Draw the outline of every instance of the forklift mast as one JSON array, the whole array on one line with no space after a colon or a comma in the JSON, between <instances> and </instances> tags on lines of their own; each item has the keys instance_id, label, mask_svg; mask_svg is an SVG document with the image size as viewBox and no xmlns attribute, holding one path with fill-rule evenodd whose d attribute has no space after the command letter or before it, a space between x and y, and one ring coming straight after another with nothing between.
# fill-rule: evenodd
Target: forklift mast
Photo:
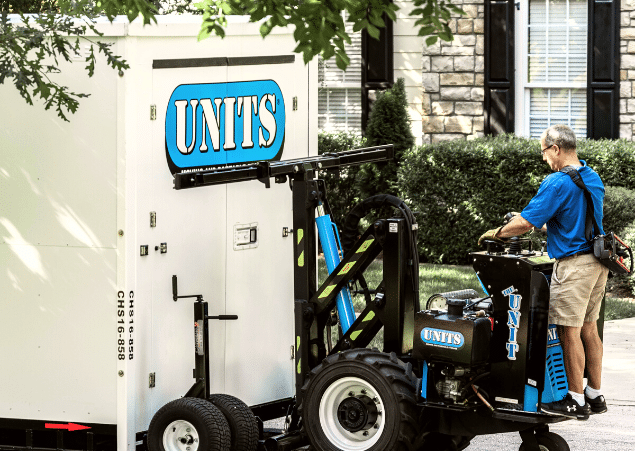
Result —
<instances>
[{"instance_id":1,"label":"forklift mast","mask_svg":"<svg viewBox=\"0 0 635 451\"><path fill-rule=\"evenodd\" d=\"M315 222L317 206L322 203L328 210L328 201L324 182L316 178L316 172L323 170L338 171L342 168L374 162L387 162L394 158L393 145L384 145L285 161L263 161L228 167L213 168L196 172L175 174L174 186L177 190L254 180L259 180L268 188L273 178L275 183L289 183L292 191L294 249L293 253L294 265L295 367L296 405L301 404L302 388L310 371L328 355L348 349L364 347L384 328L384 352L393 352L407 360L412 347L414 328L414 314L419 308L416 271L407 271L417 263L412 257L413 231L417 227L407 217L378 220L365 231L322 284L317 287L317 234ZM374 294L375 298L370 302L332 349L328 350L325 344L325 330L336 302L337 295L350 281L358 279L368 266L383 251L384 279Z\"/></svg>"}]
</instances>

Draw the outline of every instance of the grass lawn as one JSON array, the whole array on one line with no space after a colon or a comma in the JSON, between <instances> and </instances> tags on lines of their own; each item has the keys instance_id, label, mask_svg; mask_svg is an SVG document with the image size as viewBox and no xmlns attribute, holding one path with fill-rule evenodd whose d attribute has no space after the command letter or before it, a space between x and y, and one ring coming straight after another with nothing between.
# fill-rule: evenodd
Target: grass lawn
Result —
<instances>
[{"instance_id":1,"label":"grass lawn","mask_svg":"<svg viewBox=\"0 0 635 451\"><path fill-rule=\"evenodd\" d=\"M481 297L485 295L471 266L438 265L436 264L420 264L419 274L420 280L420 301L423 307L424 303L431 295L444 292L466 289L473 289L477 291ZM381 282L382 276L382 261L376 260L369 265L364 275L369 287L374 288ZM323 259L319 259L319 283L325 280L328 274ZM356 295L354 299L355 310L359 312L364 308L365 304L361 295Z\"/></svg>"},{"instance_id":2,"label":"grass lawn","mask_svg":"<svg viewBox=\"0 0 635 451\"><path fill-rule=\"evenodd\" d=\"M484 296L483 290L471 266L461 266L430 264L421 264L419 269L420 285L420 304L423 309L428 298L434 294L457 290L470 289L475 289L480 296ZM626 296L633 296L626 290L618 290L609 279L605 310L605 320L611 320L635 317L635 298ZM382 275L382 262L376 259L368 268L364 274L370 289L374 289L381 281ZM323 258L318 260L318 273L319 283L325 280L328 274ZM353 300L354 307L357 313L361 312L365 306L363 295L354 295ZM383 330L370 345L380 347L381 340L377 340L383 335ZM333 328L333 342L337 341L337 328ZM620 298L614 297L619 293Z\"/></svg>"},{"instance_id":3,"label":"grass lawn","mask_svg":"<svg viewBox=\"0 0 635 451\"><path fill-rule=\"evenodd\" d=\"M605 302L605 321L635 317L635 299L631 298L620 298L606 297Z\"/></svg>"},{"instance_id":4,"label":"grass lawn","mask_svg":"<svg viewBox=\"0 0 635 451\"><path fill-rule=\"evenodd\" d=\"M485 296L473 269L469 266L461 266L426 264L421 264L419 269L420 285L419 289L420 295L420 303L423 309L428 298L434 294L457 290L470 289L476 290L480 296ZM363 274L370 289L374 289L382 281L382 261L375 260ZM323 258L318 260L318 283L322 283L328 275ZM355 312L360 313L365 307L365 302L362 295L354 295L353 301ZM383 329L368 346L382 348L383 338ZM331 332L333 343L337 342L338 338L337 328L333 327Z\"/></svg>"}]
</instances>

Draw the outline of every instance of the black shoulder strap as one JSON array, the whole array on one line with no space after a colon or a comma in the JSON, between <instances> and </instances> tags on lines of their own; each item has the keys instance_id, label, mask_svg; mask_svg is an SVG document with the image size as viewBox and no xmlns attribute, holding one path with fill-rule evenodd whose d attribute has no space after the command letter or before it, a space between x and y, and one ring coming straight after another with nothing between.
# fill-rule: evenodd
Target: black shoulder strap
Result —
<instances>
[{"instance_id":1,"label":"black shoulder strap","mask_svg":"<svg viewBox=\"0 0 635 451\"><path fill-rule=\"evenodd\" d=\"M587 202L587 206L585 226L585 237L587 241L591 241L593 237L593 227L599 235L600 231L594 215L594 206L591 194L584 182L578 170L573 166L566 166L559 171L570 176L572 181L581 189L583 190Z\"/></svg>"}]
</instances>

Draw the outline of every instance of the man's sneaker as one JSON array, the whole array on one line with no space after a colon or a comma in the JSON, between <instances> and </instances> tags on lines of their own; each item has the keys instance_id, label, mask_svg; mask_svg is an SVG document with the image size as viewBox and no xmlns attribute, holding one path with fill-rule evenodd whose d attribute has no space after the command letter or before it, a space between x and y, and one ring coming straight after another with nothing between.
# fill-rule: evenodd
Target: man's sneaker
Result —
<instances>
[{"instance_id":1,"label":"man's sneaker","mask_svg":"<svg viewBox=\"0 0 635 451\"><path fill-rule=\"evenodd\" d=\"M553 415L558 415L580 420L587 420L589 417L591 409L589 403L585 403L585 405L581 406L573 399L569 392L563 400L551 403L542 404L541 410L545 413Z\"/></svg>"},{"instance_id":2,"label":"man's sneaker","mask_svg":"<svg viewBox=\"0 0 635 451\"><path fill-rule=\"evenodd\" d=\"M600 395L594 399L590 399L585 395L585 402L590 406L591 414L599 414L607 412L607 407L605 399L603 395Z\"/></svg>"}]
</instances>

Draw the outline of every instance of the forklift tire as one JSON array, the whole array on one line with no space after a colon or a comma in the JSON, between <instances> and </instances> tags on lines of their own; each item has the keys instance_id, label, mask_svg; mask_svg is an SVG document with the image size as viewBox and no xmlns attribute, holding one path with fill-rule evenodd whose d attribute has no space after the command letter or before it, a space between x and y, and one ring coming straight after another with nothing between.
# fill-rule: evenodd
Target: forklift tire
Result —
<instances>
[{"instance_id":1,"label":"forklift tire","mask_svg":"<svg viewBox=\"0 0 635 451\"><path fill-rule=\"evenodd\" d=\"M256 451L258 444L259 434L258 423L250 408L238 398L224 394L214 394L209 397L209 401L221 411L229 425L231 436L231 444L230 451Z\"/></svg>"},{"instance_id":2,"label":"forklift tire","mask_svg":"<svg viewBox=\"0 0 635 451\"><path fill-rule=\"evenodd\" d=\"M209 402L198 398L181 398L164 405L153 417L148 430L148 450L156 451L229 451L231 438L229 426L225 418L219 409Z\"/></svg>"},{"instance_id":3,"label":"forklift tire","mask_svg":"<svg viewBox=\"0 0 635 451\"><path fill-rule=\"evenodd\" d=\"M540 451L570 451L569 446L565 439L558 435L552 432L545 432L541 433L537 433L536 436L539 445ZM520 451L525 451L526 447L522 443L519 450Z\"/></svg>"},{"instance_id":4,"label":"forklift tire","mask_svg":"<svg viewBox=\"0 0 635 451\"><path fill-rule=\"evenodd\" d=\"M346 351L329 356L311 371L302 390L303 397L300 410L305 430L313 450L321 451L398 451L411 449L417 430L417 413L415 389L416 379L412 372L412 366L399 360L394 353L388 354L369 349L361 348Z\"/></svg>"}]
</instances>

